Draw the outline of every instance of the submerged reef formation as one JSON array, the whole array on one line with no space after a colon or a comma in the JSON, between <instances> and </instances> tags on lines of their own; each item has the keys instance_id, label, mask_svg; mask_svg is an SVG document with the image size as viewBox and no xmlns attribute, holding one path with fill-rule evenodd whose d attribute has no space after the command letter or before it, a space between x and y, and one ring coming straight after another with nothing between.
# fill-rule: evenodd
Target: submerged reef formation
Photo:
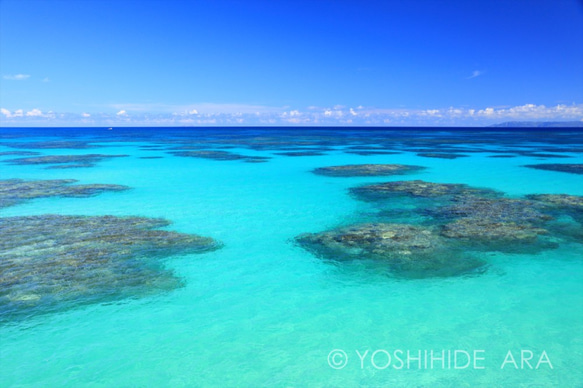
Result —
<instances>
[{"instance_id":1,"label":"submerged reef formation","mask_svg":"<svg viewBox=\"0 0 583 388\"><path fill-rule=\"evenodd\" d=\"M583 196L579 196L564 194L537 194L528 196L526 197L532 200L539 201L545 204L551 212L559 214L566 214L583 225Z\"/></svg>"},{"instance_id":2,"label":"submerged reef formation","mask_svg":"<svg viewBox=\"0 0 583 388\"><path fill-rule=\"evenodd\" d=\"M159 262L153 259L178 254L203 252L218 248L217 242L210 238L193 235L154 229L170 225L167 220L136 217L40 215L36 216L0 218L0 310L0 321L24 315L35 315L89 303L96 303L144 295L163 290L170 290L180 286L182 282L169 271L162 268Z\"/></svg>"},{"instance_id":3,"label":"submerged reef formation","mask_svg":"<svg viewBox=\"0 0 583 388\"><path fill-rule=\"evenodd\" d=\"M425 167L411 165L389 164L360 164L356 165L347 165L324 167L317 168L312 171L314 174L338 177L369 176L380 176L401 175L419 171L425 169Z\"/></svg>"},{"instance_id":4,"label":"submerged reef formation","mask_svg":"<svg viewBox=\"0 0 583 388\"><path fill-rule=\"evenodd\" d=\"M564 194L537 194L533 195L528 195L527 198L534 200L543 202L546 204L554 206L560 208L571 209L577 211L583 212L583 197L579 196Z\"/></svg>"},{"instance_id":5,"label":"submerged reef formation","mask_svg":"<svg viewBox=\"0 0 583 388\"><path fill-rule=\"evenodd\" d=\"M583 164L534 164L530 165L524 165L524 167L543 170L556 171L577 174L583 174Z\"/></svg>"},{"instance_id":6,"label":"submerged reef formation","mask_svg":"<svg viewBox=\"0 0 583 388\"><path fill-rule=\"evenodd\" d=\"M1 145L13 148L24 149L82 149L95 148L99 146L97 146L85 141L59 140L52 140L50 141L22 142L5 142L1 143Z\"/></svg>"},{"instance_id":7,"label":"submerged reef formation","mask_svg":"<svg viewBox=\"0 0 583 388\"><path fill-rule=\"evenodd\" d=\"M52 166L48 168L66 168L89 167L93 167L95 163L105 159L130 156L128 155L115 155L93 154L88 154L84 155L53 155L33 157L12 159L7 160L4 162L15 165L27 165L48 164L63 165L61 166Z\"/></svg>"},{"instance_id":8,"label":"submerged reef formation","mask_svg":"<svg viewBox=\"0 0 583 388\"><path fill-rule=\"evenodd\" d=\"M353 188L349 191L359 199L366 200L375 200L393 197L394 196L406 195L414 197L424 197L431 198L447 196L464 195L486 195L490 196L496 194L493 190L474 188L464 184L449 184L428 182L420 180L413 180L411 181L399 181L368 185Z\"/></svg>"},{"instance_id":9,"label":"submerged reef formation","mask_svg":"<svg viewBox=\"0 0 583 388\"><path fill-rule=\"evenodd\" d=\"M275 154L279 155L292 157L313 156L320 156L325 155L325 153L318 151L292 151L288 152L278 152Z\"/></svg>"},{"instance_id":10,"label":"submerged reef formation","mask_svg":"<svg viewBox=\"0 0 583 388\"><path fill-rule=\"evenodd\" d=\"M460 275L477 269L486 263L480 260L467 255L453 244L449 244L447 240L428 228L404 224L378 223L367 223L354 225L320 233L299 235L296 240L301 246L321 257L334 260L375 260L386 264L388 270L397 276L417 278Z\"/></svg>"},{"instance_id":11,"label":"submerged reef formation","mask_svg":"<svg viewBox=\"0 0 583 388\"><path fill-rule=\"evenodd\" d=\"M530 224L522 224L514 222L496 222L489 219L482 219L471 217L467 217L458 219L451 223L444 225L441 234L446 237L466 240L469 244L469 247L474 250L483 249L511 252L523 252L554 248L556 244L538 242L539 244L534 245L539 235L543 235L548 233L546 229L538 228ZM523 244L529 244L525 247Z\"/></svg>"},{"instance_id":12,"label":"submerged reef formation","mask_svg":"<svg viewBox=\"0 0 583 388\"><path fill-rule=\"evenodd\" d=\"M532 151L528 150L530 151L516 151L516 155L532 157L541 158L572 158L572 156L558 153L546 153L542 152Z\"/></svg>"},{"instance_id":13,"label":"submerged reef formation","mask_svg":"<svg viewBox=\"0 0 583 388\"><path fill-rule=\"evenodd\" d=\"M549 215L541 212L541 207L532 201L517 199L499 198L493 199L474 196L467 197L453 199L456 203L450 206L446 206L436 209L434 213L447 219L453 219L453 222L445 224L442 228L441 234L446 237L466 240L470 245L472 249L484 248L492 250L505 251L519 251L543 249L547 249L555 246L537 238L541 235L546 235L549 231L539 226L553 218ZM528 247L523 245L528 243Z\"/></svg>"},{"instance_id":14,"label":"submerged reef formation","mask_svg":"<svg viewBox=\"0 0 583 388\"><path fill-rule=\"evenodd\" d=\"M188 157L208 159L223 161L241 160L245 162L256 163L265 162L271 158L262 156L247 156L234 153L226 151L206 150L193 150L189 151L177 151L169 152L177 156L184 157Z\"/></svg>"},{"instance_id":15,"label":"submerged reef formation","mask_svg":"<svg viewBox=\"0 0 583 388\"><path fill-rule=\"evenodd\" d=\"M392 155L401 154L401 152L391 151L367 151L363 150L365 151L344 151L344 153L349 154L351 154L363 156L384 155Z\"/></svg>"},{"instance_id":16,"label":"submerged reef formation","mask_svg":"<svg viewBox=\"0 0 583 388\"><path fill-rule=\"evenodd\" d=\"M422 153L417 153L417 156L424 157L432 158L449 159L456 159L462 157L467 157L468 155L454 153L434 152L420 152Z\"/></svg>"},{"instance_id":17,"label":"submerged reef formation","mask_svg":"<svg viewBox=\"0 0 583 388\"><path fill-rule=\"evenodd\" d=\"M37 155L41 154L39 152L27 151L3 151L5 152L0 152L0 156L30 156Z\"/></svg>"},{"instance_id":18,"label":"submerged reef formation","mask_svg":"<svg viewBox=\"0 0 583 388\"><path fill-rule=\"evenodd\" d=\"M439 208L431 212L435 215L447 218L473 218L495 222L513 222L525 224L533 224L538 223L552 219L552 217L542 212L542 205L533 201L521 199L501 198L488 198L472 195L454 197L452 205Z\"/></svg>"},{"instance_id":19,"label":"submerged reef formation","mask_svg":"<svg viewBox=\"0 0 583 388\"><path fill-rule=\"evenodd\" d=\"M507 198L497 191L460 184L436 183L414 180L366 185L350 189L356 198L368 201L381 201L376 204L379 209L374 223L357 224L319 233L299 235L295 240L298 244L318 256L330 260L372 260L383 265L396 276L420 278L425 277L461 275L484 267L486 262L477 258L483 256L484 252L535 253L543 250L556 248L561 241L583 243L583 197L560 194L543 194L531 195L526 198Z\"/></svg>"},{"instance_id":20,"label":"submerged reef formation","mask_svg":"<svg viewBox=\"0 0 583 388\"><path fill-rule=\"evenodd\" d=\"M7 180L0 180L0 208L5 207L12 206L31 199L57 196L64 197L88 197L110 191L118 191L129 190L128 186L109 184L82 184L72 185L78 180L70 179L48 180L34 180L30 181L19 179L11 179Z\"/></svg>"}]
</instances>

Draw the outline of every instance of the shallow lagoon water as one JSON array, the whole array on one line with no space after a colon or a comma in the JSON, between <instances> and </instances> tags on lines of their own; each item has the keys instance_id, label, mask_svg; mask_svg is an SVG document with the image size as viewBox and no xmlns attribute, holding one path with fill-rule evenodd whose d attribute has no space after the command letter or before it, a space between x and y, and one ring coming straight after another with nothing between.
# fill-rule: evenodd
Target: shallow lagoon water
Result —
<instances>
[{"instance_id":1,"label":"shallow lagoon water","mask_svg":"<svg viewBox=\"0 0 583 388\"><path fill-rule=\"evenodd\" d=\"M375 204L354 200L347 190L360 184L408 179L465 184L499 190L510 196L544 193L583 195L583 180L580 175L523 168L526 163L583 163L582 153L565 153L573 158L543 159L520 155L513 158L490 158L491 152L469 153L469 157L454 159L422 158L402 147L399 155L358 155L342 153L344 147L357 144L355 138L332 141L332 149L321 156L290 157L276 154L279 150L256 150L237 142L227 151L245 155L274 157L263 164L179 157L162 150L144 150L143 145L170 147L159 128L154 137L148 128L141 138L125 130L56 130L46 137L41 130L1 130L21 135L3 143L65 139L82 136L102 146L94 149L33 149L45 155L126 154L130 157L102 160L94 167L59 170L40 165L17 166L1 163L14 155L0 158L0 179L76 179L80 182L129 185L131 190L85 198L52 198L38 199L0 210L1 217L44 214L141 216L166 218L174 223L165 229L211 237L224 243L223 249L201 254L175 256L164 259L164 265L184 281L185 287L151 296L90 305L15 321L0 327L0 386L46 387L225 386L382 386L403 387L502 386L578 387L583 383L583 243L565 242L555 249L533 254L485 253L489 264L485 273L451 278L398 279L357 262L343 264L321 260L292 242L298 234L321 231L357 222L378 209ZM369 359L373 351L483 350L483 369L425 368L376 368ZM309 172L316 167L363 163L394 163L427 166L425 170L407 176L342 178L319 176ZM553 365L541 364L538 369L520 368L520 350L533 351L533 368L544 350ZM327 357L333 349L343 349L349 358L344 369L331 369ZM195 143L218 134L210 130L194 138L186 129L172 131L173 139ZM382 131L355 131L359 143L376 143ZM535 147L557 146L545 136L533 134ZM534 144L484 144L489 151ZM500 369L509 350L517 357L518 371L511 363ZM277 129L254 130L255 134L277 136ZM450 136L451 131L438 134L428 131L423 138ZM356 351L370 351L362 366ZM376 366L387 364L379 352ZM228 144L228 130L218 132ZM139 159L143 156L164 156L160 159ZM307 129L303 133L307 139L314 134ZM472 140L472 134L464 134L463 141ZM0 152L15 150L4 145ZM294 142L303 139L294 133Z\"/></svg>"}]
</instances>

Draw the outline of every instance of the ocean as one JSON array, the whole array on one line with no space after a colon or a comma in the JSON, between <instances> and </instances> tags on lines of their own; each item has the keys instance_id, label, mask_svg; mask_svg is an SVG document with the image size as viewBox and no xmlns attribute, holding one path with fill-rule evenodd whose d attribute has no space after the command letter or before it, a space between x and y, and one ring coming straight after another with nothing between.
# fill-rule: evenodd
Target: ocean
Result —
<instances>
[{"instance_id":1,"label":"ocean","mask_svg":"<svg viewBox=\"0 0 583 388\"><path fill-rule=\"evenodd\" d=\"M0 138L0 324L0 387L579 387L583 386L583 189L583 133L580 129L420 128L0 128ZM361 164L414 166L418 169L386 175L356 173L339 176L314 173L317 168ZM187 240L186 234L210 238L203 241ZM159 220L145 229L145 218Z\"/></svg>"}]
</instances>

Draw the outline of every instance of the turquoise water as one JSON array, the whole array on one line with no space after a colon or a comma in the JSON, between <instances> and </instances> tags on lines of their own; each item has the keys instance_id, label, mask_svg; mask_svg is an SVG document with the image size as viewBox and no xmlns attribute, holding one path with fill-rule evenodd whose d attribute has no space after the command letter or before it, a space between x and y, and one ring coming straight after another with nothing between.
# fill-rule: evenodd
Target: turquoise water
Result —
<instances>
[{"instance_id":1,"label":"turquoise water","mask_svg":"<svg viewBox=\"0 0 583 388\"><path fill-rule=\"evenodd\" d=\"M163 143L163 139L119 139L109 133L95 149L36 149L44 155L99 154L127 154L131 156L100 161L95 167L74 169L44 169L42 165L1 165L0 179L77 179L82 183L127 184L132 190L83 198L51 198L37 199L1 210L2 217L39 214L104 215L162 217L174 222L165 229L213 237L225 244L221 249L203 254L174 256L164 259L164 265L185 282L182 288L152 296L84 306L20 320L0 326L0 386L29 387L256 387L260 386L373 387L575 387L583 385L583 244L563 241L558 248L534 254L485 253L489 265L484 274L448 278L398 279L357 263L333 263L319 259L293 243L293 237L306 232L318 232L365 219L378 205L354 200L347 189L365 183L419 178L430 182L461 183L500 190L511 196L541 193L583 194L582 175L525 168L521 165L537 163L583 163L583 154L566 152L568 159L531 157L489 158L489 152L471 153L460 159L423 158L402 148L400 154L360 156L341 152L345 144L337 140L323 156L292 157L275 155L276 150L255 150L236 143L228 152L274 157L264 164L176 157L163 150L147 151L140 146ZM424 368L413 362L410 369L381 368L387 361L384 350L394 356L394 351L481 351L483 369L446 367ZM315 175L309 171L317 167L361 163L395 163L427 166L426 170L408 176L336 178ZM339 370L329 366L328 354L336 348L345 351L348 363ZM520 363L521 350L533 352L532 369ZM509 350L515 356L519 370L509 363L501 369ZM544 351L549 362L534 368ZM40 140L29 136L4 142ZM487 150L509 147L487 143ZM548 144L542 135L535 147ZM164 156L160 159L139 159L143 156ZM16 150L7 146L0 146L0 152ZM371 354L378 349L377 357L371 363ZM358 355L369 351L362 363ZM2 156L0 161L18 156Z\"/></svg>"}]
</instances>

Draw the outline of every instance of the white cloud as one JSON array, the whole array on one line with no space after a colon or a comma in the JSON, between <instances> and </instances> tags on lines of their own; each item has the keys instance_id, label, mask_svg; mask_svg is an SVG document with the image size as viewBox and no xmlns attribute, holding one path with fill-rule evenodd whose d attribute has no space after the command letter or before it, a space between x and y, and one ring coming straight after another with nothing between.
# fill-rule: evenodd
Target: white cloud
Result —
<instances>
[{"instance_id":1,"label":"white cloud","mask_svg":"<svg viewBox=\"0 0 583 388\"><path fill-rule=\"evenodd\" d=\"M27 112L26 115L26 116L30 117L39 116L43 116L42 111L41 111L38 109L32 109L32 110Z\"/></svg>"},{"instance_id":2,"label":"white cloud","mask_svg":"<svg viewBox=\"0 0 583 388\"><path fill-rule=\"evenodd\" d=\"M421 112L422 115L437 116L441 116L440 111L441 110L435 109L430 109Z\"/></svg>"},{"instance_id":3,"label":"white cloud","mask_svg":"<svg viewBox=\"0 0 583 388\"><path fill-rule=\"evenodd\" d=\"M492 116L496 113L495 112L494 108L488 107L488 108L481 110L480 110L476 113L479 115L488 116Z\"/></svg>"},{"instance_id":4,"label":"white cloud","mask_svg":"<svg viewBox=\"0 0 583 388\"><path fill-rule=\"evenodd\" d=\"M254 114L258 112L262 114L271 113L280 113L286 109L283 107L277 107L262 105L227 103L223 104L217 103L196 103L181 105L175 105L159 103L121 103L109 105L108 107L120 110L128 110L133 112L166 113L174 113L175 115L188 114L214 115L219 114ZM189 113L194 111L197 113Z\"/></svg>"},{"instance_id":5,"label":"white cloud","mask_svg":"<svg viewBox=\"0 0 583 388\"><path fill-rule=\"evenodd\" d=\"M25 80L29 78L31 76L27 74L16 74L14 75L3 75L3 79L10 80Z\"/></svg>"},{"instance_id":6,"label":"white cloud","mask_svg":"<svg viewBox=\"0 0 583 388\"><path fill-rule=\"evenodd\" d=\"M46 77L41 81L45 83L50 82L50 79L47 77Z\"/></svg>"},{"instance_id":7,"label":"white cloud","mask_svg":"<svg viewBox=\"0 0 583 388\"><path fill-rule=\"evenodd\" d=\"M477 77L484 74L484 72L479 70L474 70L472 73L472 75L466 78L469 79L475 78Z\"/></svg>"},{"instance_id":8,"label":"white cloud","mask_svg":"<svg viewBox=\"0 0 583 388\"><path fill-rule=\"evenodd\" d=\"M131 108L120 109L115 113L81 113L43 112L38 108L26 110L20 109L12 111L5 108L0 109L1 124L44 125L85 125L89 122L98 125L171 126L176 125L202 126L223 125L371 125L414 126L480 126L509 121L560 121L583 120L583 104L549 106L532 104L513 106L465 107L455 107L428 109L412 109L400 108L394 109L366 107L339 109L316 107L286 110L272 109L254 110L248 109L244 112L235 109L225 112L202 112L195 108L183 109L182 113L135 111ZM239 109L244 105L231 104L230 109L235 106Z\"/></svg>"}]
</instances>

